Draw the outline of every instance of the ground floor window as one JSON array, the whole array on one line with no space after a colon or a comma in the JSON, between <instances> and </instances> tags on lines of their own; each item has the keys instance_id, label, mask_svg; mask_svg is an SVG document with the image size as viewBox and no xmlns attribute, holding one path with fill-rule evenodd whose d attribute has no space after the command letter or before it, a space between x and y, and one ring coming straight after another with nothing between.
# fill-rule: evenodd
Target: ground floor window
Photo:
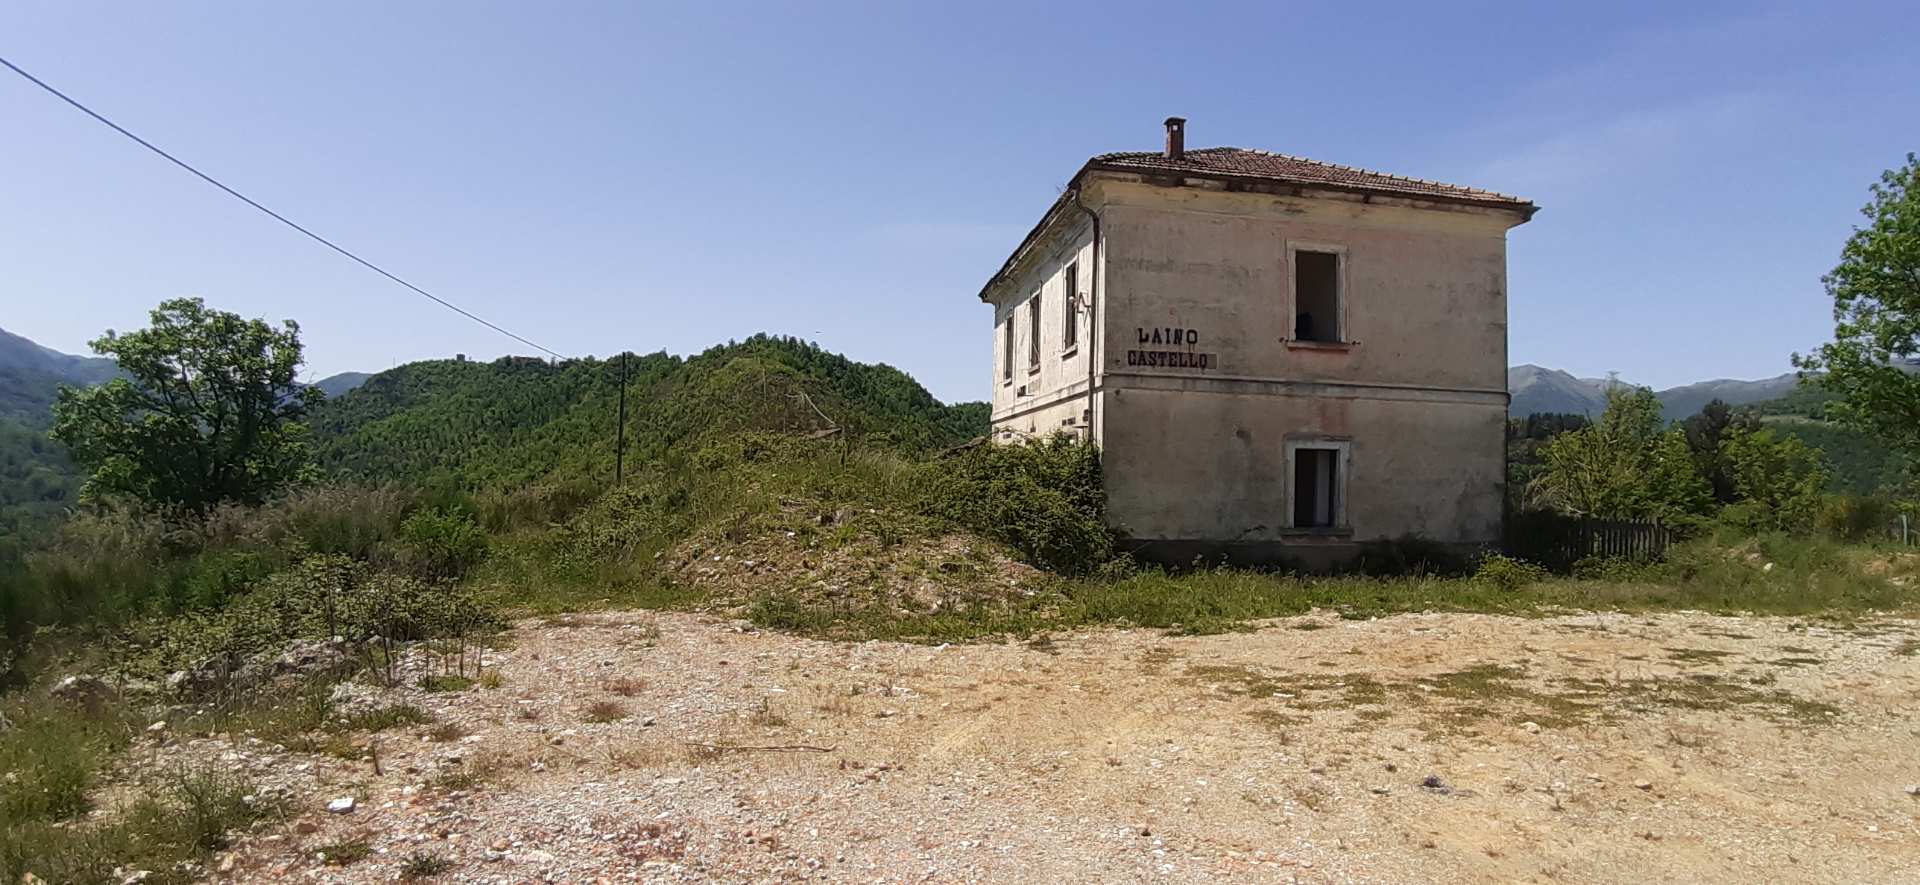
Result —
<instances>
[{"instance_id":1,"label":"ground floor window","mask_svg":"<svg viewBox=\"0 0 1920 885\"><path fill-rule=\"evenodd\" d=\"M1287 443L1287 455L1289 463L1288 512L1290 526L1296 528L1337 528L1345 525L1345 490L1349 461L1349 446L1346 441L1326 440L1300 440Z\"/></svg>"}]
</instances>

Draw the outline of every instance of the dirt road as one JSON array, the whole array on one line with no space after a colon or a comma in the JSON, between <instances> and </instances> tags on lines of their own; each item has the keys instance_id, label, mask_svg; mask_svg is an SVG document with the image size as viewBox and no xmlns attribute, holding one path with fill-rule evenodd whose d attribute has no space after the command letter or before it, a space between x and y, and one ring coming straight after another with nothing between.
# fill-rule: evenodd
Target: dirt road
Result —
<instances>
[{"instance_id":1,"label":"dirt road","mask_svg":"<svg viewBox=\"0 0 1920 885\"><path fill-rule=\"evenodd\" d=\"M1415 614L1356 623L1322 615L1271 622L1251 633L1170 638L1153 631L1097 631L1024 643L941 647L816 642L693 615L608 613L518 624L510 648L488 653L499 687L402 695L442 723L378 734L380 764L206 738L141 747L135 757L143 771L180 756L219 759L291 794L301 813L243 842L218 879L392 881L406 862L442 881L1020 881L1605 882L1920 881L1920 622L1840 624L1693 615L1582 615L1543 619ZM352 796L353 812L328 813L329 800Z\"/></svg>"}]
</instances>

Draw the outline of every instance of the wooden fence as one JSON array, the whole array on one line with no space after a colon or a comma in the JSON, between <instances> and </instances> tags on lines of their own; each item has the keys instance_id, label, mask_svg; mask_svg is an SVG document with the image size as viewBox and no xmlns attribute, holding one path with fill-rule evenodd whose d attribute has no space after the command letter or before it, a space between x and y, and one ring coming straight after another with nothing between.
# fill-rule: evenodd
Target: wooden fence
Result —
<instances>
[{"instance_id":1,"label":"wooden fence","mask_svg":"<svg viewBox=\"0 0 1920 885\"><path fill-rule=\"evenodd\" d=\"M1596 557L1647 561L1660 558L1676 538L1671 528L1656 521L1625 521L1576 518L1550 513L1515 514L1509 518L1505 546L1509 555L1557 570L1566 570L1579 560Z\"/></svg>"}]
</instances>

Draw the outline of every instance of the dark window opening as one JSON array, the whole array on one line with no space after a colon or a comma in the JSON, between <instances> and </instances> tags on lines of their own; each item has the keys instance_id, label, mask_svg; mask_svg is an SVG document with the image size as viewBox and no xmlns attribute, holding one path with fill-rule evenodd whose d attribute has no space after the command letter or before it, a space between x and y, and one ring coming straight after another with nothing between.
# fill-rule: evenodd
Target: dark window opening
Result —
<instances>
[{"instance_id":1,"label":"dark window opening","mask_svg":"<svg viewBox=\"0 0 1920 885\"><path fill-rule=\"evenodd\" d=\"M1003 380L1011 380L1013 376L1014 358L1014 347L1013 320L1010 315L1003 323L1003 349L1002 374Z\"/></svg>"},{"instance_id":2,"label":"dark window opening","mask_svg":"<svg viewBox=\"0 0 1920 885\"><path fill-rule=\"evenodd\" d=\"M1064 273L1064 299L1063 350L1072 349L1077 343L1077 307L1079 300L1077 264L1069 264Z\"/></svg>"},{"instance_id":3,"label":"dark window opening","mask_svg":"<svg viewBox=\"0 0 1920 885\"><path fill-rule=\"evenodd\" d=\"M1296 304L1295 340L1327 342L1341 342L1340 315L1339 268L1340 256L1336 253L1301 250L1294 253L1295 294Z\"/></svg>"},{"instance_id":4,"label":"dark window opening","mask_svg":"<svg viewBox=\"0 0 1920 885\"><path fill-rule=\"evenodd\" d=\"M1040 293L1036 292L1030 300L1029 313L1029 372L1039 371L1041 356L1042 299Z\"/></svg>"},{"instance_id":5,"label":"dark window opening","mask_svg":"<svg viewBox=\"0 0 1920 885\"><path fill-rule=\"evenodd\" d=\"M1295 450L1293 525L1302 528L1335 526L1338 512L1336 497L1338 490L1339 451L1334 449L1300 448Z\"/></svg>"}]
</instances>

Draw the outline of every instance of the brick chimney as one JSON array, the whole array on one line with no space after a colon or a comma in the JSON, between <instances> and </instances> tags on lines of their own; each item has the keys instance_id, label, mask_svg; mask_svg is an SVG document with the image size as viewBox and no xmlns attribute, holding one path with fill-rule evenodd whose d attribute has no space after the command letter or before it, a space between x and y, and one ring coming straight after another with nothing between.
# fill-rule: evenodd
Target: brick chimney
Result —
<instances>
[{"instance_id":1,"label":"brick chimney","mask_svg":"<svg viewBox=\"0 0 1920 885\"><path fill-rule=\"evenodd\" d=\"M1167 118L1164 122L1166 130L1165 157L1170 160L1177 161L1182 160L1184 156L1184 127L1186 122L1184 118L1175 116Z\"/></svg>"}]
</instances>

